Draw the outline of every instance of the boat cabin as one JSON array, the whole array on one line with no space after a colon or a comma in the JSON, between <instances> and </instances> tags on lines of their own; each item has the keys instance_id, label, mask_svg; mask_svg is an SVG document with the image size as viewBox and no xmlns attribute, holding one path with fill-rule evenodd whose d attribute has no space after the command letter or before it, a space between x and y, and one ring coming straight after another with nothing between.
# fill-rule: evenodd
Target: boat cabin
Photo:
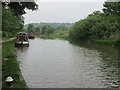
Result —
<instances>
[{"instance_id":1,"label":"boat cabin","mask_svg":"<svg viewBox=\"0 0 120 90\"><path fill-rule=\"evenodd\" d=\"M16 40L15 45L16 47L21 46L29 46L28 35L27 33L23 32L22 32L18 34Z\"/></svg>"},{"instance_id":2,"label":"boat cabin","mask_svg":"<svg viewBox=\"0 0 120 90\"><path fill-rule=\"evenodd\" d=\"M28 38L30 39L34 39L35 38L35 34L33 32L29 32L31 33L28 33Z\"/></svg>"}]
</instances>

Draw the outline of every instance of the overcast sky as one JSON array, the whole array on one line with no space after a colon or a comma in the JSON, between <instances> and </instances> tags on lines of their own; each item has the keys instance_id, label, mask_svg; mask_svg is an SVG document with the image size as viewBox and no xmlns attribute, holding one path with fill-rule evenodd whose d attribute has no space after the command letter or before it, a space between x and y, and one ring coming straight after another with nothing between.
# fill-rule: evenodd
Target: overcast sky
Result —
<instances>
[{"instance_id":1,"label":"overcast sky","mask_svg":"<svg viewBox=\"0 0 120 90\"><path fill-rule=\"evenodd\" d=\"M84 18L89 14L93 12L94 11L98 10L102 10L103 6L103 2L37 2L39 6L39 9L36 11L26 11L28 12L24 15L25 19L25 24L32 23L48 22L57 22L72 23Z\"/></svg>"}]
</instances>

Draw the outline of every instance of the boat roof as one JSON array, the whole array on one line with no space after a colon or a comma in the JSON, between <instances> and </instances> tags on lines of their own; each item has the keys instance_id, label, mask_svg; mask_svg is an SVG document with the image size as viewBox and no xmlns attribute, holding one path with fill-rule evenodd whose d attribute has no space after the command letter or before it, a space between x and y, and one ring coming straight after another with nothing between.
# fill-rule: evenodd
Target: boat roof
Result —
<instances>
[{"instance_id":1,"label":"boat roof","mask_svg":"<svg viewBox=\"0 0 120 90\"><path fill-rule=\"evenodd\" d=\"M18 33L18 35L27 35L27 33L25 32L22 32Z\"/></svg>"},{"instance_id":2,"label":"boat roof","mask_svg":"<svg viewBox=\"0 0 120 90\"><path fill-rule=\"evenodd\" d=\"M24 32L20 32L17 36L17 41L28 41L28 38L27 33Z\"/></svg>"}]
</instances>

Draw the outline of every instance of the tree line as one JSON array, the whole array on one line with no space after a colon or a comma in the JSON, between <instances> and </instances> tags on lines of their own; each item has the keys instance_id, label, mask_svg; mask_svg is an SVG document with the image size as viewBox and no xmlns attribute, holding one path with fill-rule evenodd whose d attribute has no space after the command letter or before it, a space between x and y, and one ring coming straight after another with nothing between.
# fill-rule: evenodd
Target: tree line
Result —
<instances>
[{"instance_id":1,"label":"tree line","mask_svg":"<svg viewBox=\"0 0 120 90\"><path fill-rule=\"evenodd\" d=\"M55 22L51 23L42 22L38 23L29 23L34 25L34 27L38 27L46 25L53 26L51 27L56 28L60 26L65 26L69 27L73 25L73 23L59 23ZM27 29L29 24L25 24L24 27L24 29Z\"/></svg>"},{"instance_id":2,"label":"tree line","mask_svg":"<svg viewBox=\"0 0 120 90\"><path fill-rule=\"evenodd\" d=\"M91 14L88 15L87 18L81 20L75 23L71 29L70 34L70 38L74 40L83 41L97 39L106 39L112 37L114 33L120 33L120 21L119 23L120 17L120 1L118 2L105 2L103 6L105 7L103 8L101 13L101 11L96 11ZM117 36L114 37L118 38Z\"/></svg>"},{"instance_id":3,"label":"tree line","mask_svg":"<svg viewBox=\"0 0 120 90\"><path fill-rule=\"evenodd\" d=\"M54 33L58 31L65 32L63 31L68 31L69 29L72 25L73 24L65 23L67 24L60 23L58 24L57 22L57 27L56 25L55 27L56 23L52 23L46 24L48 23L41 24L43 25L36 23L38 24L36 27L36 24L28 24L26 28L25 27L25 31L29 33L32 32L36 34L37 35L46 35ZM54 26L54 24L55 24L55 25Z\"/></svg>"}]
</instances>

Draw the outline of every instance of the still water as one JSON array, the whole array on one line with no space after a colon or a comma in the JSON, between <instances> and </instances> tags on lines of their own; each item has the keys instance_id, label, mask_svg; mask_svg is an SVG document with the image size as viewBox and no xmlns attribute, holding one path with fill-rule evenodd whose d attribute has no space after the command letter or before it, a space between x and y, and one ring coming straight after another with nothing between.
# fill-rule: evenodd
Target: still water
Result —
<instances>
[{"instance_id":1,"label":"still water","mask_svg":"<svg viewBox=\"0 0 120 90\"><path fill-rule=\"evenodd\" d=\"M74 45L70 43L69 42L69 41L54 39L56 40L45 39L41 39L37 38L33 40L30 40L30 47L18 48L16 48L16 52L18 60L20 63L21 70L24 78L29 88L119 88L119 66L118 53L118 49L114 47L103 46L95 45Z\"/></svg>"}]
</instances>

